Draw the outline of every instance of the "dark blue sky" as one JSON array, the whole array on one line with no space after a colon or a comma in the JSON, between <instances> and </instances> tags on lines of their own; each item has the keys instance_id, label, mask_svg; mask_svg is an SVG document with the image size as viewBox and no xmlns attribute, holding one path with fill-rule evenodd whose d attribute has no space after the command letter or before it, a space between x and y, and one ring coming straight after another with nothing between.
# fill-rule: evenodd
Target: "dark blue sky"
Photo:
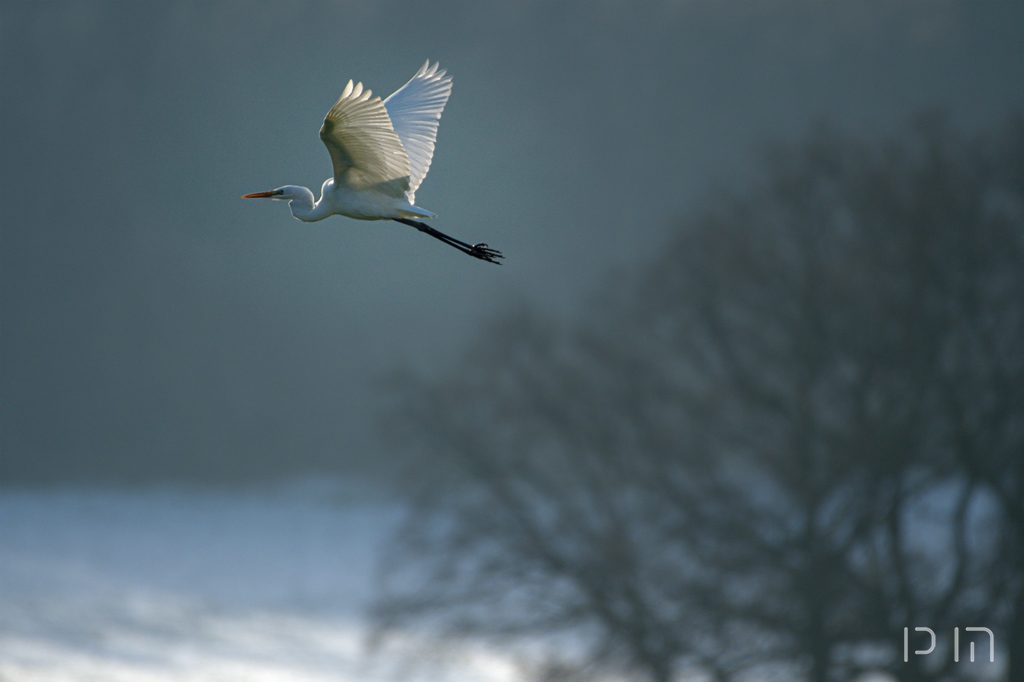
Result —
<instances>
[{"instance_id":1,"label":"dark blue sky","mask_svg":"<svg viewBox=\"0 0 1024 682\"><path fill-rule=\"evenodd\" d=\"M232 2L4 2L0 3L0 211L0 481L227 479L346 467L385 456L376 438L379 383L398 367L441 375L481 324L520 305L538 305L568 318L609 271L641 262L716 187L742 187L750 176L759 143L796 138L818 121L859 134L897 131L920 111L942 109L962 129L983 129L1024 103L1024 14L1019 3L947 2L768 3L764 2ZM439 214L435 226L466 241L485 241L507 254L501 269L469 258L402 225L333 219L309 226L296 222L283 205L241 201L240 194L294 183L319 188L331 165L317 134L323 116L350 77L384 96L403 84L429 56L455 77L430 174L417 194L417 203Z\"/></svg>"}]
</instances>

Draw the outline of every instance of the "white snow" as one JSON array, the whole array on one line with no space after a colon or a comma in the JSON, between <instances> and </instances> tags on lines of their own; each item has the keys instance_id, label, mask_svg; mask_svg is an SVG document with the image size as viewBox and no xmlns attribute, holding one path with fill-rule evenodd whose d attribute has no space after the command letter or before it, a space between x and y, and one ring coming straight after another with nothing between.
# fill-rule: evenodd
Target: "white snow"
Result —
<instances>
[{"instance_id":1,"label":"white snow","mask_svg":"<svg viewBox=\"0 0 1024 682\"><path fill-rule=\"evenodd\" d=\"M374 653L368 650L364 609L372 596L379 549L402 515L402 506L365 484L307 482L270 489L227 492L168 489L137 491L72 489L0 491L0 679L4 682L180 682L336 682L390 680L470 680L483 682L518 679L513 661L485 648L449 647L410 636L404 644Z\"/></svg>"}]
</instances>

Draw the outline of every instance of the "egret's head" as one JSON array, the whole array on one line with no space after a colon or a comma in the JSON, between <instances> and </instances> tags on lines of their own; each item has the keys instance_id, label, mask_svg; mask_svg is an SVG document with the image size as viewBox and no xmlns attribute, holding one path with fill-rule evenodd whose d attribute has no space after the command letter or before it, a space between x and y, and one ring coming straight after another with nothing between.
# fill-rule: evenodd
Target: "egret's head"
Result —
<instances>
[{"instance_id":1,"label":"egret's head","mask_svg":"<svg viewBox=\"0 0 1024 682\"><path fill-rule=\"evenodd\" d=\"M309 191L305 188L294 186L285 186L273 190L248 194L242 196L242 198L250 199L253 198L268 198L278 200L283 200L290 201L301 197L305 193Z\"/></svg>"},{"instance_id":2,"label":"egret's head","mask_svg":"<svg viewBox=\"0 0 1024 682\"><path fill-rule=\"evenodd\" d=\"M329 213L324 212L320 214L314 213L315 204L312 192L306 187L288 185L273 190L242 195L242 198L266 198L287 201L290 209L294 217L305 222L324 219Z\"/></svg>"}]
</instances>

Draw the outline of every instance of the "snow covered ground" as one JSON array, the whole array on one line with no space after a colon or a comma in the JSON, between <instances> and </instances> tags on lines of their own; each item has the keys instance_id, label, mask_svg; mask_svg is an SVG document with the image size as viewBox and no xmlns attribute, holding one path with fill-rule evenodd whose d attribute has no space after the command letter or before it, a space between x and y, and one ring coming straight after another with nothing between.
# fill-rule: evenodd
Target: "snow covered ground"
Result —
<instances>
[{"instance_id":1,"label":"snow covered ground","mask_svg":"<svg viewBox=\"0 0 1024 682\"><path fill-rule=\"evenodd\" d=\"M461 649L458 655L440 657L368 652L364 610L373 592L378 550L401 516L401 507L364 485L307 482L271 489L227 492L166 489L141 491L64 489L32 491L0 491L0 682L181 682L317 682L441 680L501 681L518 679L512 663L493 652ZM440 647L410 639L404 651L437 651Z\"/></svg>"}]
</instances>

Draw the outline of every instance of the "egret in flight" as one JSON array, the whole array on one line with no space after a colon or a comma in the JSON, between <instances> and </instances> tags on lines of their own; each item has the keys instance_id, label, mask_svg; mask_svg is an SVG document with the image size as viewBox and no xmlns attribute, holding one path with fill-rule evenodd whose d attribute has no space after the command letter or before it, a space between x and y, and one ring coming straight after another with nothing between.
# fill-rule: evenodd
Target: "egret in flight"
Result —
<instances>
[{"instance_id":1,"label":"egret in flight","mask_svg":"<svg viewBox=\"0 0 1024 682\"><path fill-rule=\"evenodd\" d=\"M243 198L266 198L287 201L294 217L305 222L319 221L336 214L362 220L393 220L413 227L465 253L485 261L498 264L502 254L482 243L472 245L445 234L416 219L437 217L434 213L415 205L415 194L430 168L440 118L452 88L452 78L428 60L408 82L383 101L360 83L355 84L350 80L337 101L327 113L319 134L332 159L333 176L323 182L320 200L315 202L312 190L301 186L288 185L269 191L246 194Z\"/></svg>"}]
</instances>

